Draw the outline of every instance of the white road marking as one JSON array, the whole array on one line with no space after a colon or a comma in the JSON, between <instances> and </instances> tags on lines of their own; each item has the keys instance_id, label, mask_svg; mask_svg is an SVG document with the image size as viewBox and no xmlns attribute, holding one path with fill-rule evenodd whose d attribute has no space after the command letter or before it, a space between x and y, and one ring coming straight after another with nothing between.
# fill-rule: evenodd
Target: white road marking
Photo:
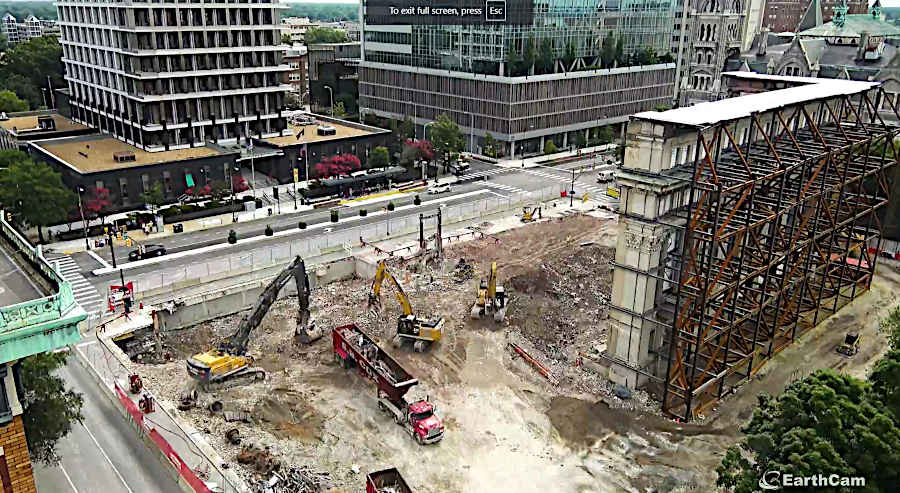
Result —
<instances>
[{"instance_id":1,"label":"white road marking","mask_svg":"<svg viewBox=\"0 0 900 493\"><path fill-rule=\"evenodd\" d=\"M489 193L505 199L509 197L508 196L492 191L488 190L487 193Z\"/></svg>"},{"instance_id":2,"label":"white road marking","mask_svg":"<svg viewBox=\"0 0 900 493\"><path fill-rule=\"evenodd\" d=\"M74 485L70 477L67 473L64 467L60 464L59 467L72 489L75 493L79 493L77 489Z\"/></svg>"},{"instance_id":3,"label":"white road marking","mask_svg":"<svg viewBox=\"0 0 900 493\"><path fill-rule=\"evenodd\" d=\"M82 421L82 425L99 449L118 477L129 493L134 493L127 484L122 476L117 469L113 464L106 453L104 449L100 446L98 442L94 436Z\"/></svg>"}]
</instances>

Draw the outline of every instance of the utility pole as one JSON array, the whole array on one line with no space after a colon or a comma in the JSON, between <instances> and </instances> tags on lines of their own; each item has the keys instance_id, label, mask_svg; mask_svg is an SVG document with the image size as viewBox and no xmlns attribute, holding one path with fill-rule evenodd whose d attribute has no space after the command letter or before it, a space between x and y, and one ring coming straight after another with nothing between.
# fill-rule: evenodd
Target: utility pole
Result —
<instances>
[{"instance_id":1,"label":"utility pole","mask_svg":"<svg viewBox=\"0 0 900 493\"><path fill-rule=\"evenodd\" d=\"M250 152L251 170L251 182L253 190L253 196L255 200L257 197L256 193L255 180L255 170L253 149L253 145L252 138L248 135L249 139L248 146Z\"/></svg>"},{"instance_id":2,"label":"utility pole","mask_svg":"<svg viewBox=\"0 0 900 493\"><path fill-rule=\"evenodd\" d=\"M55 108L55 99L52 92L52 85L49 74L47 77L48 85L48 90L50 97L50 101L51 107Z\"/></svg>"},{"instance_id":3,"label":"utility pole","mask_svg":"<svg viewBox=\"0 0 900 493\"><path fill-rule=\"evenodd\" d=\"M236 200L234 186L234 173L240 169L237 167L233 167L230 174L231 180L232 204L232 210L233 222L237 222L236 212L235 207L235 202Z\"/></svg>"},{"instance_id":4,"label":"utility pole","mask_svg":"<svg viewBox=\"0 0 900 493\"><path fill-rule=\"evenodd\" d=\"M574 183L576 178L575 174L575 170L573 167L572 172L572 179L570 188L569 192L570 200L570 207L574 206L573 205L574 193Z\"/></svg>"}]
</instances>

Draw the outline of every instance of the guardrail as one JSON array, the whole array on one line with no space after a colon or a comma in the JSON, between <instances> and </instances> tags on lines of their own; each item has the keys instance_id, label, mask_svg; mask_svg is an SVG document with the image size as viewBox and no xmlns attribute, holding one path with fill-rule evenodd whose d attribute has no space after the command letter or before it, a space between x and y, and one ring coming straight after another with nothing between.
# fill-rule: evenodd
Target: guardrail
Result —
<instances>
[{"instance_id":1,"label":"guardrail","mask_svg":"<svg viewBox=\"0 0 900 493\"><path fill-rule=\"evenodd\" d=\"M0 333L17 329L30 325L38 324L65 317L74 309L78 307L75 301L71 286L43 256L40 246L34 247L10 224L6 220L6 215L5 211L0 210L0 233L23 255L29 260L31 264L56 285L57 292L48 296L11 305L0 307Z\"/></svg>"}]
</instances>

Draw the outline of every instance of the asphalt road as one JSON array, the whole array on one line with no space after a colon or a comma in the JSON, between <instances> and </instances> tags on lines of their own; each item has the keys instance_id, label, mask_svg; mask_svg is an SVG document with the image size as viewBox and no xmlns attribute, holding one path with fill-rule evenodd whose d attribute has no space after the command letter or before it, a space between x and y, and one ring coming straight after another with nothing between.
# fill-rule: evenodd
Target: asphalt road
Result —
<instances>
[{"instance_id":1,"label":"asphalt road","mask_svg":"<svg viewBox=\"0 0 900 493\"><path fill-rule=\"evenodd\" d=\"M7 306L42 297L43 295L36 285L18 266L4 249L0 249L0 306Z\"/></svg>"},{"instance_id":2,"label":"asphalt road","mask_svg":"<svg viewBox=\"0 0 900 493\"><path fill-rule=\"evenodd\" d=\"M519 170L478 163L473 165L469 175L488 179L454 186L450 194L434 195L422 194L423 205L412 210L400 211L390 217L417 216L437 209L439 204L428 204L431 200L442 199L446 206L475 202L491 196L506 196L554 185L561 185L567 188L572 178L572 169L576 169L576 180L575 189L578 194L605 189L605 184L595 183L599 170L589 170L579 173L581 167L590 162L571 162L554 168L542 167ZM298 228L298 221L303 220L309 225L330 222L330 210L318 210L295 214L285 214L251 222L235 225L240 238L262 235L266 224L271 224L276 231L295 230L296 234L289 235L233 247L228 249L183 257L127 271L127 276L137 276L168 268L185 266L217 258L223 255L258 250L264 250L283 243L305 239L323 234L323 227L301 232ZM219 228L169 237L157 242L166 245L169 253L196 249L204 246L225 242L232 224ZM100 263L85 253L76 253L72 257L94 286L105 287L111 276L93 277L88 271L101 267ZM386 220L384 216L371 216L349 222L340 222L331 226L335 232ZM341 209L341 218L357 216L360 207L373 211L382 209L386 202L370 204ZM411 204L413 200L412 196L393 201L398 206ZM455 199L449 197L479 190L484 193ZM128 248L117 248L117 260L127 256ZM99 253L109 260L108 248Z\"/></svg>"},{"instance_id":3,"label":"asphalt road","mask_svg":"<svg viewBox=\"0 0 900 493\"><path fill-rule=\"evenodd\" d=\"M65 367L60 370L60 375L70 387L84 395L83 413L85 421L73 428L72 432L58 443L58 452L61 457L60 465L52 467L35 466L34 474L38 493L181 493L181 491L163 468L157 459L131 429L129 425L79 363L72 356Z\"/></svg>"}]
</instances>

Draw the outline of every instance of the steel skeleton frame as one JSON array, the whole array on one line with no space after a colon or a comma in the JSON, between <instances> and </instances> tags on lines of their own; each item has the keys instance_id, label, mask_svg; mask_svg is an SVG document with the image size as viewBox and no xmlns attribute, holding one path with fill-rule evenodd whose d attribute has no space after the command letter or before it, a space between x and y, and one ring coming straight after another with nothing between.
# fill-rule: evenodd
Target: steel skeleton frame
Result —
<instances>
[{"instance_id":1,"label":"steel skeleton frame","mask_svg":"<svg viewBox=\"0 0 900 493\"><path fill-rule=\"evenodd\" d=\"M636 370L662 384L662 407L666 413L689 421L753 376L763 364L820 321L869 288L881 243L882 225L875 211L887 204L890 194L885 173L896 173L898 128L886 125L876 110L884 104L900 118L897 109L880 86L855 94L793 104L764 113L772 128L763 125L760 114L751 114L749 136L742 145L735 138L738 120L721 121L709 126L690 128L697 133L694 160L665 174L690 182L690 204L674 212L667 224L681 224L682 240L666 261L666 267L678 272L678 279L653 314L631 314L664 327L664 339L654 362ZM876 253L869 253L868 244L877 243ZM663 379L657 369L666 361ZM648 274L664 282L664 277Z\"/></svg>"}]
</instances>

